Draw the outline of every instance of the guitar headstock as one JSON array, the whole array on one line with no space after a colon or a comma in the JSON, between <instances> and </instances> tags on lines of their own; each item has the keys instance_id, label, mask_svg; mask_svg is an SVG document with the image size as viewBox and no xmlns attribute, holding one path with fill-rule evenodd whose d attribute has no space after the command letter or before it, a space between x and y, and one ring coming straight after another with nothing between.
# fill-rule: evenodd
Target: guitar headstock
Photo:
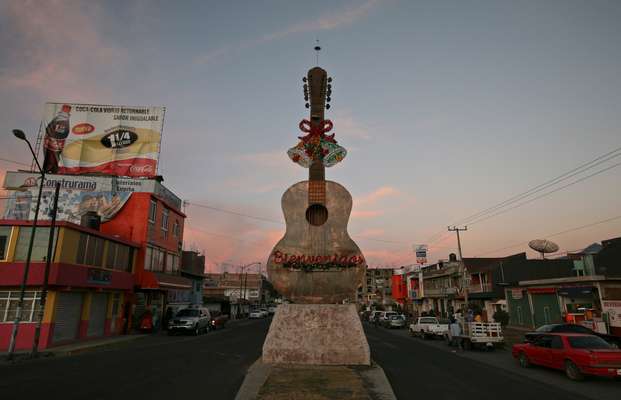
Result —
<instances>
[{"instance_id":1,"label":"guitar headstock","mask_svg":"<svg viewBox=\"0 0 621 400\"><path fill-rule=\"evenodd\" d=\"M319 67L314 67L308 71L307 76L303 78L304 85L303 86L304 91L305 107L310 109L311 121L318 122L324 119L324 113L325 109L330 109L330 105L332 90L332 78L327 76L327 72Z\"/></svg>"}]
</instances>

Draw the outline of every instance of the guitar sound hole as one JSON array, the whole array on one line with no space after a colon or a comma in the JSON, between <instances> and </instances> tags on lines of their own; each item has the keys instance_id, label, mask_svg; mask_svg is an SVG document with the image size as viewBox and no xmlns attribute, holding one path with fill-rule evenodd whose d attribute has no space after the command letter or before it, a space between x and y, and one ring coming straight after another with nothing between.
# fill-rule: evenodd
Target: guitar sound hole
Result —
<instances>
[{"instance_id":1,"label":"guitar sound hole","mask_svg":"<svg viewBox=\"0 0 621 400\"><path fill-rule=\"evenodd\" d=\"M314 204L307 208L306 214L306 218L309 223L314 226L321 226L327 221L328 217L328 211L324 205L318 204Z\"/></svg>"}]
</instances>

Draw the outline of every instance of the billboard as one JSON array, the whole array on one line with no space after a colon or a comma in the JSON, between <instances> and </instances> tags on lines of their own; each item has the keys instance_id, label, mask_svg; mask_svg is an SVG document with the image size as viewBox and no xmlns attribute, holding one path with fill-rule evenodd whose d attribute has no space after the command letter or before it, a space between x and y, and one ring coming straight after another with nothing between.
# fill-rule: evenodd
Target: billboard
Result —
<instances>
[{"instance_id":1,"label":"billboard","mask_svg":"<svg viewBox=\"0 0 621 400\"><path fill-rule=\"evenodd\" d=\"M427 245L417 245L415 248L416 257L417 263L422 265L427 263Z\"/></svg>"},{"instance_id":2,"label":"billboard","mask_svg":"<svg viewBox=\"0 0 621 400\"><path fill-rule=\"evenodd\" d=\"M120 106L65 103L46 103L42 126L44 160L43 167L46 173L57 174L97 174L132 177L151 177L156 176L165 108L161 107Z\"/></svg>"},{"instance_id":3,"label":"billboard","mask_svg":"<svg viewBox=\"0 0 621 400\"><path fill-rule=\"evenodd\" d=\"M153 180L133 179L129 178L57 175L47 175L43 187L39 218L44 220L51 218L54 192L56 184L60 183L59 201L57 219L79 224L82 216L88 212L95 212L101 217L102 223L111 220L122 208L133 192L147 192L163 198L170 206L180 209L182 201L159 183ZM39 184L41 179L40 174L20 172L6 172L4 187L12 192L6 204L2 218L20 220L32 220L34 216Z\"/></svg>"}]
</instances>

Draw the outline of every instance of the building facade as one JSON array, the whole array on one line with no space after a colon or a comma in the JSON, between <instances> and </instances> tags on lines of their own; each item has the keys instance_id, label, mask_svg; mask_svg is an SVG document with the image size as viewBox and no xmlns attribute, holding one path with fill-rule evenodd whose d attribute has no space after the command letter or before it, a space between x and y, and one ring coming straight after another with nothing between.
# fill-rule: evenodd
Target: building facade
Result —
<instances>
[{"instance_id":1,"label":"building facade","mask_svg":"<svg viewBox=\"0 0 621 400\"><path fill-rule=\"evenodd\" d=\"M86 227L61 221L55 229L48 283L48 293L43 314L39 349L86 339L115 335L128 332L130 317L125 306L131 297L134 281L133 275L139 244ZM0 220L0 351L8 348L25 268L31 230L31 221ZM40 305L50 230L50 223L42 220L37 226L28 277L24 306L16 343L16 350L31 349Z\"/></svg>"},{"instance_id":2,"label":"building facade","mask_svg":"<svg viewBox=\"0 0 621 400\"><path fill-rule=\"evenodd\" d=\"M367 268L362 286L358 290L358 303L363 307L370 307L380 305L384 307L387 306L391 307L395 303L392 297L392 284L393 268Z\"/></svg>"}]
</instances>

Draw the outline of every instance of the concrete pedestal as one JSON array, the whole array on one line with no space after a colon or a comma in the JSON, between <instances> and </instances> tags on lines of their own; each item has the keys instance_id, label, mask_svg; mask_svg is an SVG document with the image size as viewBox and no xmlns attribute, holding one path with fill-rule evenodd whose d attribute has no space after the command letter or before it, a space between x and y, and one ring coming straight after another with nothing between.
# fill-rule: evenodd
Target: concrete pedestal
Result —
<instances>
[{"instance_id":1,"label":"concrete pedestal","mask_svg":"<svg viewBox=\"0 0 621 400\"><path fill-rule=\"evenodd\" d=\"M282 304L278 308L272 322L267 336L263 346L263 362L269 364L337 365L370 365L370 350L355 305L351 304L344 305L334 304Z\"/></svg>"}]
</instances>

